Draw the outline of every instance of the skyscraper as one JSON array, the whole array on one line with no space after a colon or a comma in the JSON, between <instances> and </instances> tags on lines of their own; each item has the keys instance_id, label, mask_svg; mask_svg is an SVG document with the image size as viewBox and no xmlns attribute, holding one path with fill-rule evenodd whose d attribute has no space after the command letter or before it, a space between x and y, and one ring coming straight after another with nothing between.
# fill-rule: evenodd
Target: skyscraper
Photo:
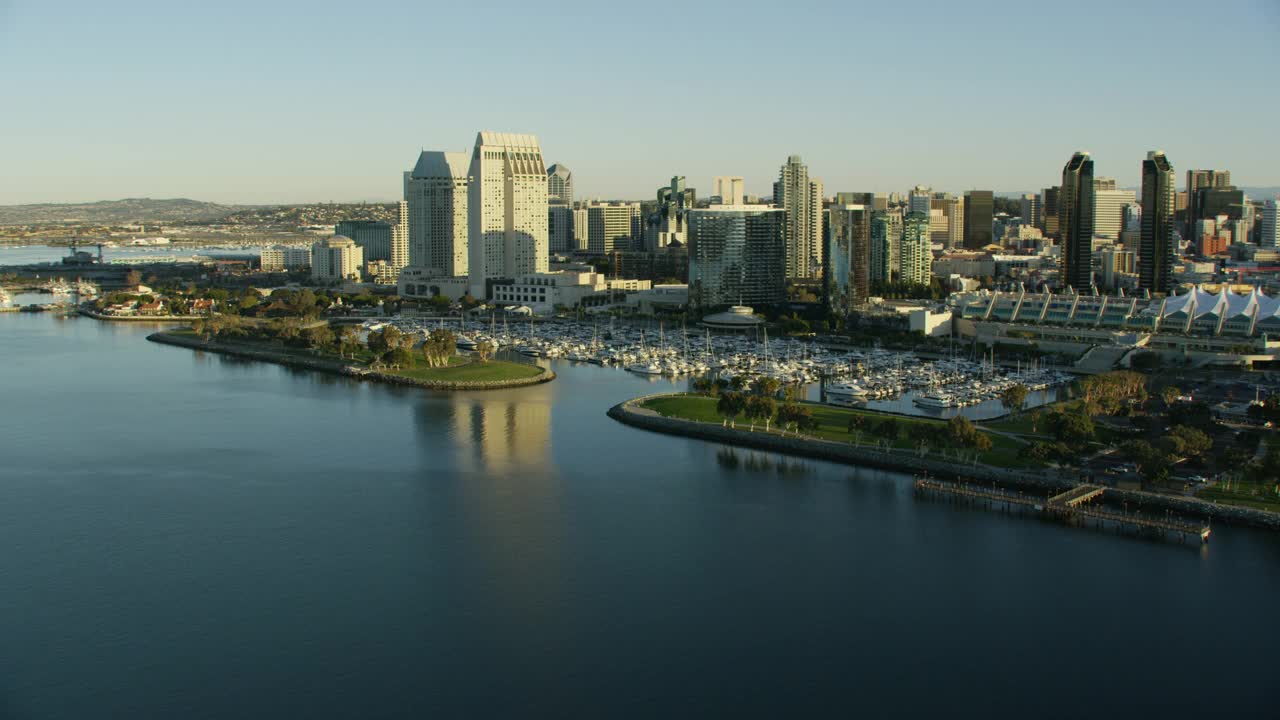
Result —
<instances>
[{"instance_id":1,"label":"skyscraper","mask_svg":"<svg viewBox=\"0 0 1280 720\"><path fill-rule=\"evenodd\" d=\"M571 206L573 202L573 181L572 172L562 164L556 163L547 168L547 186L548 203Z\"/></svg>"},{"instance_id":2,"label":"skyscraper","mask_svg":"<svg viewBox=\"0 0 1280 720\"><path fill-rule=\"evenodd\" d=\"M826 296L832 312L845 313L853 307L866 303L869 295L870 279L870 206L861 204L844 204L831 207L827 212L826 232L827 238L826 262L823 267Z\"/></svg>"},{"instance_id":3,"label":"skyscraper","mask_svg":"<svg viewBox=\"0 0 1280 720\"><path fill-rule=\"evenodd\" d=\"M964 195L964 248L969 249L979 249L992 244L994 205L994 191L971 190Z\"/></svg>"},{"instance_id":4,"label":"skyscraper","mask_svg":"<svg viewBox=\"0 0 1280 720\"><path fill-rule=\"evenodd\" d=\"M905 216L903 224L903 236L900 250L899 277L902 282L914 284L929 284L931 276L932 255L929 228L929 221L927 215L917 212L910 212Z\"/></svg>"},{"instance_id":5,"label":"skyscraper","mask_svg":"<svg viewBox=\"0 0 1280 720\"><path fill-rule=\"evenodd\" d=\"M890 222L888 213L883 211L875 211L872 215L870 226L869 257L869 267L868 272L869 282L877 283L888 282L892 277L892 243L893 227Z\"/></svg>"},{"instance_id":6,"label":"skyscraper","mask_svg":"<svg viewBox=\"0 0 1280 720\"><path fill-rule=\"evenodd\" d=\"M1035 194L1024 194L1021 199L1021 217L1024 225L1030 225L1038 228L1042 227L1043 222L1041 200L1040 196Z\"/></svg>"},{"instance_id":7,"label":"skyscraper","mask_svg":"<svg viewBox=\"0 0 1280 720\"><path fill-rule=\"evenodd\" d=\"M1280 198L1273 198L1266 201L1261 220L1261 235L1259 244L1261 247L1280 248Z\"/></svg>"},{"instance_id":8,"label":"skyscraper","mask_svg":"<svg viewBox=\"0 0 1280 720\"><path fill-rule=\"evenodd\" d=\"M747 304L757 306L774 305L785 301L785 262L787 218L784 209L765 206L713 206L691 211L689 217L690 236L689 255L690 302L696 307L705 309L721 305Z\"/></svg>"},{"instance_id":9,"label":"skyscraper","mask_svg":"<svg viewBox=\"0 0 1280 720\"><path fill-rule=\"evenodd\" d=\"M404 175L404 192L408 216L408 264L428 271L433 275L452 277L466 276L468 272L468 218L470 178L467 169L467 154L463 152L423 151L413 170Z\"/></svg>"},{"instance_id":10,"label":"skyscraper","mask_svg":"<svg viewBox=\"0 0 1280 720\"><path fill-rule=\"evenodd\" d=\"M1185 230L1187 237L1194 237L1194 230L1196 222L1210 216L1204 212L1200 204L1199 191L1217 189L1231 189L1230 171L1200 170L1188 170L1186 184L1187 206Z\"/></svg>"},{"instance_id":11,"label":"skyscraper","mask_svg":"<svg viewBox=\"0 0 1280 720\"><path fill-rule=\"evenodd\" d=\"M948 196L941 201L941 207L947 221L947 229L945 247L950 250L962 245L964 233L964 203L962 199Z\"/></svg>"},{"instance_id":12,"label":"skyscraper","mask_svg":"<svg viewBox=\"0 0 1280 720\"><path fill-rule=\"evenodd\" d=\"M1133 191L1116 189L1116 181L1111 178L1096 178L1094 186L1094 235L1117 241L1125 225L1125 216L1126 208L1138 203Z\"/></svg>"},{"instance_id":13,"label":"skyscraper","mask_svg":"<svg viewBox=\"0 0 1280 720\"><path fill-rule=\"evenodd\" d=\"M1140 249L1138 263L1139 287L1155 293L1170 293L1173 288L1173 266L1176 260L1176 247L1174 241L1174 212L1176 188L1176 179L1173 167L1162 151L1151 151L1142 165L1142 208Z\"/></svg>"},{"instance_id":14,"label":"skyscraper","mask_svg":"<svg viewBox=\"0 0 1280 720\"><path fill-rule=\"evenodd\" d=\"M1061 240L1061 285L1083 292L1090 289L1092 282L1092 242L1094 231L1094 187L1093 162L1088 152L1076 152L1063 169L1063 178L1058 203L1059 232Z\"/></svg>"},{"instance_id":15,"label":"skyscraper","mask_svg":"<svg viewBox=\"0 0 1280 720\"><path fill-rule=\"evenodd\" d=\"M534 135L479 132L471 158L469 198L470 215L469 254L470 293L475 297L487 297L486 281L492 278L511 278L524 274L548 271L548 180L538 141Z\"/></svg>"},{"instance_id":16,"label":"skyscraper","mask_svg":"<svg viewBox=\"0 0 1280 720\"><path fill-rule=\"evenodd\" d=\"M1058 206L1061 187L1057 186L1043 189L1042 195L1043 203L1042 211L1043 223L1041 228L1047 236L1057 237L1059 231L1058 222Z\"/></svg>"},{"instance_id":17,"label":"skyscraper","mask_svg":"<svg viewBox=\"0 0 1280 720\"><path fill-rule=\"evenodd\" d=\"M927 218L932 205L932 190L924 186L918 185L909 193L908 200L908 212L914 212L924 214Z\"/></svg>"},{"instance_id":18,"label":"skyscraper","mask_svg":"<svg viewBox=\"0 0 1280 720\"><path fill-rule=\"evenodd\" d=\"M588 238L587 245L588 252L595 256L602 256L615 251L631 249L634 245L633 238L632 218L639 213L639 203L609 203L587 205Z\"/></svg>"},{"instance_id":19,"label":"skyscraper","mask_svg":"<svg viewBox=\"0 0 1280 720\"><path fill-rule=\"evenodd\" d=\"M390 262L391 258L393 225L384 221L366 220L347 220L336 223L334 230L335 235L350 238L362 249L364 261L381 260Z\"/></svg>"},{"instance_id":20,"label":"skyscraper","mask_svg":"<svg viewBox=\"0 0 1280 720\"><path fill-rule=\"evenodd\" d=\"M812 278L820 260L822 233L822 184L820 180L811 180L806 166L799 155L792 155L780 170L779 179L774 185L774 204L786 211L787 221L786 279Z\"/></svg>"},{"instance_id":21,"label":"skyscraper","mask_svg":"<svg viewBox=\"0 0 1280 720\"><path fill-rule=\"evenodd\" d=\"M392 229L391 252L390 266L397 273L409 264L409 216L408 203L405 199L397 202L397 220Z\"/></svg>"},{"instance_id":22,"label":"skyscraper","mask_svg":"<svg viewBox=\"0 0 1280 720\"><path fill-rule=\"evenodd\" d=\"M739 176L716 176L713 180L713 195L720 198L720 203L726 205L743 205L744 189L744 179Z\"/></svg>"},{"instance_id":23,"label":"skyscraper","mask_svg":"<svg viewBox=\"0 0 1280 720\"><path fill-rule=\"evenodd\" d=\"M556 203L548 205L548 241L550 253L565 253L570 252L574 249L574 211L569 205Z\"/></svg>"}]
</instances>

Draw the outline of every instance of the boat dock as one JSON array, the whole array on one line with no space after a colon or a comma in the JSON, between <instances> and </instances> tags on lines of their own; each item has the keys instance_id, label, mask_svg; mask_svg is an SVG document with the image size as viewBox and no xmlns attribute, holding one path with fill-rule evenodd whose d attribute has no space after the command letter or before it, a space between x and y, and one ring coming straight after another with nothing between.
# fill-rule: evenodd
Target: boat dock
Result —
<instances>
[{"instance_id":1,"label":"boat dock","mask_svg":"<svg viewBox=\"0 0 1280 720\"><path fill-rule=\"evenodd\" d=\"M913 489L917 495L1007 510L1019 509L1028 510L1047 518L1078 526L1131 532L1164 538L1176 536L1181 541L1197 537L1201 543L1208 542L1212 528L1207 524L1176 518L1170 514L1163 517L1155 517L1088 504L1104 495L1105 487L1095 485L1082 484L1064 492L1045 498L1025 493L961 483L951 483L922 478L916 478Z\"/></svg>"}]
</instances>

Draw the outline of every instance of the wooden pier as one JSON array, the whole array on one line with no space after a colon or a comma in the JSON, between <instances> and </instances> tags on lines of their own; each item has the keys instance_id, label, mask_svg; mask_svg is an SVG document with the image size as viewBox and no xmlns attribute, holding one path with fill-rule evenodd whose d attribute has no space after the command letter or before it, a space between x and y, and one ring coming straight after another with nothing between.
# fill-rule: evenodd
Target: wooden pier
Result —
<instances>
[{"instance_id":1,"label":"wooden pier","mask_svg":"<svg viewBox=\"0 0 1280 720\"><path fill-rule=\"evenodd\" d=\"M1064 492L1043 499L1036 495L963 483L950 483L918 477L913 485L916 495L936 497L994 508L1030 510L1047 518L1079 526L1091 526L1101 529L1111 528L1161 537L1177 536L1180 541L1190 538L1198 538L1202 544L1207 542L1212 531L1209 525L1169 516L1161 518L1110 509L1088 503L1103 496L1106 488L1095 485L1083 484Z\"/></svg>"}]
</instances>

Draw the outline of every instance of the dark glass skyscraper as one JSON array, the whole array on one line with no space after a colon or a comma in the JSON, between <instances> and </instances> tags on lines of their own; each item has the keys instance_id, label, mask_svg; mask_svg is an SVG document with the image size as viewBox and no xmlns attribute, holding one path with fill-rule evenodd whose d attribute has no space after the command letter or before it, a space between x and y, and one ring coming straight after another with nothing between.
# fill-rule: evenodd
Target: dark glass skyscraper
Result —
<instances>
[{"instance_id":1,"label":"dark glass skyscraper","mask_svg":"<svg viewBox=\"0 0 1280 720\"><path fill-rule=\"evenodd\" d=\"M979 249L988 245L992 244L994 205L994 193L990 191L971 190L964 195L964 233L963 244L966 249Z\"/></svg>"},{"instance_id":2,"label":"dark glass skyscraper","mask_svg":"<svg viewBox=\"0 0 1280 720\"><path fill-rule=\"evenodd\" d=\"M1042 219L1043 224L1041 228L1046 235L1055 237L1059 234L1058 219L1058 210L1060 187L1054 186L1043 190L1042 196L1043 200Z\"/></svg>"},{"instance_id":3,"label":"dark glass skyscraper","mask_svg":"<svg viewBox=\"0 0 1280 720\"><path fill-rule=\"evenodd\" d=\"M1083 292L1090 290L1092 283L1092 241L1094 230L1094 175L1093 162L1088 152L1076 152L1065 166L1058 201L1058 212L1061 253L1061 285Z\"/></svg>"},{"instance_id":4,"label":"dark glass skyscraper","mask_svg":"<svg viewBox=\"0 0 1280 720\"><path fill-rule=\"evenodd\" d=\"M1141 231L1138 262L1139 287L1154 293L1170 293L1173 286L1172 271L1177 255L1173 237L1176 188L1175 174L1171 164L1163 152L1155 151L1149 153L1142 165L1142 210Z\"/></svg>"},{"instance_id":5,"label":"dark glass skyscraper","mask_svg":"<svg viewBox=\"0 0 1280 720\"><path fill-rule=\"evenodd\" d=\"M744 304L760 307L785 302L785 257L787 216L784 210L765 206L714 206L689 211L690 240L689 253L690 300L693 305L704 310L718 306Z\"/></svg>"},{"instance_id":6,"label":"dark glass skyscraper","mask_svg":"<svg viewBox=\"0 0 1280 720\"><path fill-rule=\"evenodd\" d=\"M851 308L866 303L869 296L870 276L870 224L871 208L869 204L838 204L827 211L826 234L826 261L824 265L824 282L827 300L832 311L838 314L847 313Z\"/></svg>"}]
</instances>

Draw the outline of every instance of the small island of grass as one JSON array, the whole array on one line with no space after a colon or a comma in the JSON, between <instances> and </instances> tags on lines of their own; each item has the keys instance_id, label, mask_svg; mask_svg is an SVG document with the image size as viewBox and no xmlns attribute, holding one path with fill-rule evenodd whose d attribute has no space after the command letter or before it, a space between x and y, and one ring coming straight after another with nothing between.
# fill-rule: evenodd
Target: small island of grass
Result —
<instances>
[{"instance_id":1,"label":"small island of grass","mask_svg":"<svg viewBox=\"0 0 1280 720\"><path fill-rule=\"evenodd\" d=\"M554 379L554 372L540 366L494 359L491 346L467 355L458 355L454 334L447 330L434 331L424 340L419 336L402 334L392 326L369 334L362 343L354 326L332 326L325 322L227 320L220 318L216 321L154 334L148 338L153 341L280 364L392 383L442 390L498 389L534 384Z\"/></svg>"}]
</instances>

